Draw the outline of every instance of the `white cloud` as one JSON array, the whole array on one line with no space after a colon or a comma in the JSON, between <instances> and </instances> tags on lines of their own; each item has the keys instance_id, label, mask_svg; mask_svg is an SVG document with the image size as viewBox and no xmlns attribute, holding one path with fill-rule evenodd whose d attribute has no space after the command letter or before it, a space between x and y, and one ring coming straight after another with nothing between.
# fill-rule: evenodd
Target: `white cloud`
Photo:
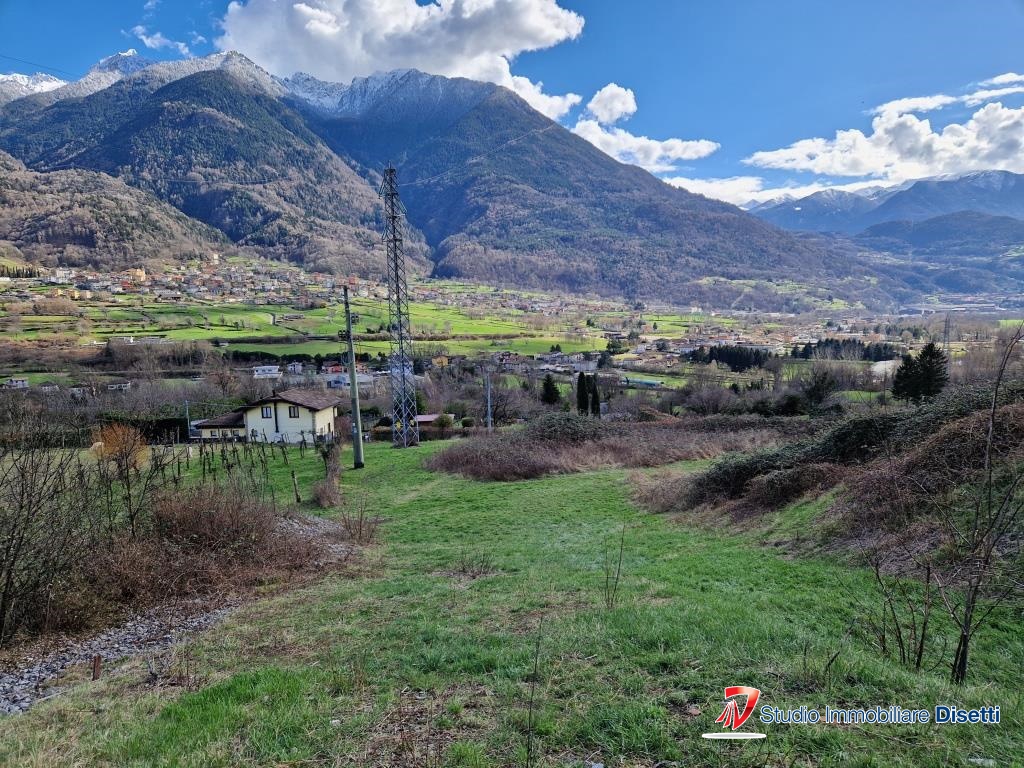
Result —
<instances>
[{"instance_id":1,"label":"white cloud","mask_svg":"<svg viewBox=\"0 0 1024 768\"><path fill-rule=\"evenodd\" d=\"M942 94L929 96L902 98L887 102L874 108L871 114L921 112L932 111L958 102L959 98Z\"/></svg>"},{"instance_id":2,"label":"white cloud","mask_svg":"<svg viewBox=\"0 0 1024 768\"><path fill-rule=\"evenodd\" d=\"M148 48L153 49L172 48L178 51L182 56L189 57L192 55L190 50L186 44L182 42L171 40L158 31L150 33L145 26L137 25L130 31Z\"/></svg>"},{"instance_id":3,"label":"white cloud","mask_svg":"<svg viewBox=\"0 0 1024 768\"><path fill-rule=\"evenodd\" d=\"M1024 82L1024 75L1012 72L1008 72L980 82L980 85L985 86L998 86L1021 82Z\"/></svg>"},{"instance_id":4,"label":"white cloud","mask_svg":"<svg viewBox=\"0 0 1024 768\"><path fill-rule=\"evenodd\" d=\"M797 199L828 189L852 192L880 186L877 181L863 181L837 185L821 182L802 184L795 183L778 186L767 186L765 179L758 176L735 176L726 178L711 178L699 179L684 177L668 177L663 180L673 186L680 187L692 192L739 205L751 202L761 202L787 195Z\"/></svg>"},{"instance_id":5,"label":"white cloud","mask_svg":"<svg viewBox=\"0 0 1024 768\"><path fill-rule=\"evenodd\" d=\"M610 83L598 90L587 104L587 110L602 124L609 125L621 119L632 116L637 111L637 105L633 91L622 87L614 83Z\"/></svg>"},{"instance_id":6,"label":"white cloud","mask_svg":"<svg viewBox=\"0 0 1024 768\"><path fill-rule=\"evenodd\" d=\"M576 134L589 141L607 154L623 162L640 166L652 172L667 172L675 170L677 161L699 159L710 155L720 147L718 143L707 140L683 140L674 138L665 140L658 140L632 134L620 128L603 126L595 119L580 119L573 129Z\"/></svg>"},{"instance_id":7,"label":"white cloud","mask_svg":"<svg viewBox=\"0 0 1024 768\"><path fill-rule=\"evenodd\" d=\"M869 133L854 129L837 131L833 139L815 138L801 140L781 149L755 152L743 162L758 167L810 172L829 176L870 177L895 181L945 174L994 169L1024 172L1024 108L1008 108L995 101L982 107L963 123L952 123L939 130L933 129L930 121L911 114L884 112L874 117Z\"/></svg>"},{"instance_id":8,"label":"white cloud","mask_svg":"<svg viewBox=\"0 0 1024 768\"><path fill-rule=\"evenodd\" d=\"M961 98L964 104L971 107L1006 96L1020 93L1024 93L1024 84L1016 86L1011 86L993 89L985 89L976 91Z\"/></svg>"},{"instance_id":9,"label":"white cloud","mask_svg":"<svg viewBox=\"0 0 1024 768\"><path fill-rule=\"evenodd\" d=\"M511 73L511 63L519 53L544 49L579 36L585 23L583 17L559 6L557 0L446 0L422 6L414 0L232 0L221 23L223 34L214 42L222 50L237 49L274 74L288 76L300 70L326 80L346 82L355 77L398 68L415 68L435 74L465 77L492 82L510 88L538 110L557 120L582 100L577 94L547 94L540 83Z\"/></svg>"},{"instance_id":10,"label":"white cloud","mask_svg":"<svg viewBox=\"0 0 1024 768\"><path fill-rule=\"evenodd\" d=\"M572 130L607 154L623 162L640 166L653 173L675 171L677 161L699 159L710 155L720 147L718 143L707 140L686 140L675 138L661 140L635 135L612 124L637 112L637 103L633 91L610 82L596 93L587 104L587 112L579 118Z\"/></svg>"}]
</instances>

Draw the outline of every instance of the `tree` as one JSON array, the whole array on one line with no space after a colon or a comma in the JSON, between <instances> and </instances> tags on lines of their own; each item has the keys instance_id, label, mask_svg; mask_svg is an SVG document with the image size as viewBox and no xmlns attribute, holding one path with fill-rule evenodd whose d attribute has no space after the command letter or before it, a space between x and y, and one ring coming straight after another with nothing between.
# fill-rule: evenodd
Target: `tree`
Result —
<instances>
[{"instance_id":1,"label":"tree","mask_svg":"<svg viewBox=\"0 0 1024 768\"><path fill-rule=\"evenodd\" d=\"M590 385L590 413L595 416L600 416L600 396L597 377L596 375L592 377Z\"/></svg>"},{"instance_id":2,"label":"tree","mask_svg":"<svg viewBox=\"0 0 1024 768\"><path fill-rule=\"evenodd\" d=\"M582 415L588 413L590 409L589 381L587 376L581 371L577 378L576 394L577 404L577 412Z\"/></svg>"},{"instance_id":3,"label":"tree","mask_svg":"<svg viewBox=\"0 0 1024 768\"><path fill-rule=\"evenodd\" d=\"M918 401L917 391L918 371L917 361L911 354L903 355L902 361L894 375L892 390L893 397L897 399Z\"/></svg>"},{"instance_id":4,"label":"tree","mask_svg":"<svg viewBox=\"0 0 1024 768\"><path fill-rule=\"evenodd\" d=\"M1002 351L986 419L980 482L960 485L950 501L940 504L940 516L951 569L936 576L943 604L958 630L958 642L951 667L951 681L962 685L966 680L972 640L981 627L993 620L993 612L1008 599L1021 597L1024 590L1024 568L1022 558L1022 544L1024 537L1024 471L1018 462L1001 451L997 438L1000 422L1000 392L1015 352L1024 340L1024 323L1021 323Z\"/></svg>"},{"instance_id":5,"label":"tree","mask_svg":"<svg viewBox=\"0 0 1024 768\"><path fill-rule=\"evenodd\" d=\"M930 343L924 347L916 358L911 355L905 355L894 376L893 389L893 396L898 399L908 400L918 404L923 399L934 397L942 391L948 382L947 357L935 343Z\"/></svg>"},{"instance_id":6,"label":"tree","mask_svg":"<svg viewBox=\"0 0 1024 768\"><path fill-rule=\"evenodd\" d=\"M553 375L549 373L544 376L542 387L541 401L549 405L555 405L559 403L561 399L561 394L554 380Z\"/></svg>"},{"instance_id":7,"label":"tree","mask_svg":"<svg viewBox=\"0 0 1024 768\"><path fill-rule=\"evenodd\" d=\"M930 398L939 394L945 387L949 380L948 371L948 360L946 355L934 342L930 342L921 351L918 358L919 391L922 398Z\"/></svg>"}]
</instances>

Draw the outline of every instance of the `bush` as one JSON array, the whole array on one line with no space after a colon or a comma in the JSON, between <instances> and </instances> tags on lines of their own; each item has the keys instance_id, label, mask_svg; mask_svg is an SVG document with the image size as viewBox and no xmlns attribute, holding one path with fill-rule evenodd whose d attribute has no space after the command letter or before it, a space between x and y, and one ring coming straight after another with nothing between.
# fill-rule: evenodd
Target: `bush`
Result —
<instances>
[{"instance_id":1,"label":"bush","mask_svg":"<svg viewBox=\"0 0 1024 768\"><path fill-rule=\"evenodd\" d=\"M581 443L598 439L608 433L600 421L590 417L568 412L546 413L526 425L524 432L528 440L568 443Z\"/></svg>"},{"instance_id":2,"label":"bush","mask_svg":"<svg viewBox=\"0 0 1024 768\"><path fill-rule=\"evenodd\" d=\"M153 511L155 530L158 537L174 545L191 549L216 551L235 558L249 559L265 548L274 531L275 516L269 504L247 493L234 482L220 485L207 484L168 492L157 498Z\"/></svg>"},{"instance_id":3,"label":"bush","mask_svg":"<svg viewBox=\"0 0 1024 768\"><path fill-rule=\"evenodd\" d=\"M447 448L428 459L427 466L432 469L463 475L477 479L502 481L528 479L551 474L576 472L604 467L654 467L677 461L712 458L726 451L751 450L773 443L780 433L766 425L767 420L756 417L730 417L720 420L690 418L608 425L589 418L566 414L548 414L522 430L473 438Z\"/></svg>"},{"instance_id":4,"label":"bush","mask_svg":"<svg viewBox=\"0 0 1024 768\"><path fill-rule=\"evenodd\" d=\"M313 497L321 509L328 509L336 507L341 501L341 493L337 480L333 478L327 478L314 484L312 490Z\"/></svg>"},{"instance_id":5,"label":"bush","mask_svg":"<svg viewBox=\"0 0 1024 768\"><path fill-rule=\"evenodd\" d=\"M906 452L921 444L943 425L987 407L991 401L991 389L984 387L965 387L946 392L920 408L889 413L850 417L806 439L749 455L724 457L703 472L693 477L680 499L680 504L685 507L740 498L746 494L751 481L769 473L819 463L846 465L868 464L881 455L886 448L895 453ZM1012 401L1024 394L1024 385L1017 384L1004 387L1002 401Z\"/></svg>"},{"instance_id":6,"label":"bush","mask_svg":"<svg viewBox=\"0 0 1024 768\"><path fill-rule=\"evenodd\" d=\"M776 470L750 480L745 498L747 502L763 509L777 509L797 500L812 491L820 491L834 486L843 480L845 473L842 467L826 463L815 463L793 468Z\"/></svg>"}]
</instances>

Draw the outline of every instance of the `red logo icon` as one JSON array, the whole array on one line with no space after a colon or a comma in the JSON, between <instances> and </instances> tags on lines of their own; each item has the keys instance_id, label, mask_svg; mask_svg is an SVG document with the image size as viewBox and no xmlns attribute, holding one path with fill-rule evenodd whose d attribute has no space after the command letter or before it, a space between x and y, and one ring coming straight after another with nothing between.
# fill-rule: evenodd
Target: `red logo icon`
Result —
<instances>
[{"instance_id":1,"label":"red logo icon","mask_svg":"<svg viewBox=\"0 0 1024 768\"><path fill-rule=\"evenodd\" d=\"M748 719L754 711L760 697L760 690L752 687L744 686L729 686L724 689L725 708L715 722L723 725L724 731L703 734L703 738L714 739L755 739L766 737L763 733L736 732ZM743 697L742 710L739 697Z\"/></svg>"}]
</instances>

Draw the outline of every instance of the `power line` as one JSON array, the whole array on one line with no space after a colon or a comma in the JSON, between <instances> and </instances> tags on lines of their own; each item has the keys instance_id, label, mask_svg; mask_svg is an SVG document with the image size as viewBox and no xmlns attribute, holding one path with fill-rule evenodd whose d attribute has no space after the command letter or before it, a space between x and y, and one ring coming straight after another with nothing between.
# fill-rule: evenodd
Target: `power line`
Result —
<instances>
[{"instance_id":1,"label":"power line","mask_svg":"<svg viewBox=\"0 0 1024 768\"><path fill-rule=\"evenodd\" d=\"M36 61L30 61L24 58L19 58L16 56L9 56L5 53L0 53L0 58L5 58L10 61L16 61L30 67L37 67L41 70L48 70L51 72L58 72L62 75L69 75L72 77L77 77L74 72L68 72L68 70L62 70L58 67L48 67Z\"/></svg>"}]
</instances>

